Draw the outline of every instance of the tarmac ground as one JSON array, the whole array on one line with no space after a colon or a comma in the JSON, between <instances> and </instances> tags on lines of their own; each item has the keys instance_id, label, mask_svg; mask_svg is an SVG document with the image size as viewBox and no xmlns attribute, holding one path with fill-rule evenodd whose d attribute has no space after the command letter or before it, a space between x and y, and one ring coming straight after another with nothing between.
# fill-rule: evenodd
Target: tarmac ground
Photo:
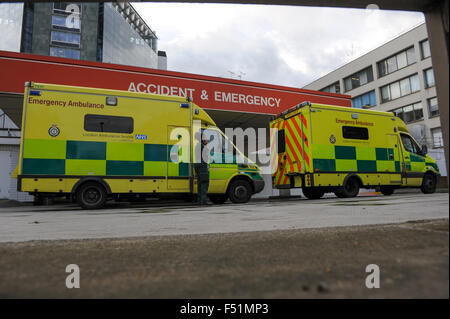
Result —
<instances>
[{"instance_id":1,"label":"tarmac ground","mask_svg":"<svg viewBox=\"0 0 450 319\"><path fill-rule=\"evenodd\" d=\"M326 198L321 200L306 200L302 198L267 200L256 200L246 205L227 204L201 207L179 202L161 202L125 204L109 204L105 210L85 211L72 204L60 204L49 206L15 205L3 202L0 209L0 298L449 298L449 209L448 192L428 195L411 192L400 192L391 196L370 195L349 199ZM78 265L80 272L80 288L68 289L66 266L72 264ZM378 265L380 276L380 287L370 289L366 287L367 265Z\"/></svg>"},{"instance_id":2,"label":"tarmac ground","mask_svg":"<svg viewBox=\"0 0 450 319\"><path fill-rule=\"evenodd\" d=\"M138 238L38 241L0 244L0 298L449 298L449 223L448 219L380 225L214 234L142 237ZM68 264L78 264L80 271L80 289L67 289L65 283L67 275L65 271ZM380 269L380 288L368 289L365 284L367 275L366 266L375 263Z\"/></svg>"}]
</instances>

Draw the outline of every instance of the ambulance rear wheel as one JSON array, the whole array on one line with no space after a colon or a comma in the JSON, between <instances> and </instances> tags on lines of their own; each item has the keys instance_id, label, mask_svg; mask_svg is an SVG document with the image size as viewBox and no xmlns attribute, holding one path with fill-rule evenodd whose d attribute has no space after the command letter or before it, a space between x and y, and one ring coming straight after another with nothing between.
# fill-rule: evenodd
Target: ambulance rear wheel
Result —
<instances>
[{"instance_id":1,"label":"ambulance rear wheel","mask_svg":"<svg viewBox=\"0 0 450 319\"><path fill-rule=\"evenodd\" d=\"M346 180L344 184L338 192L342 194L343 198L347 198L356 197L358 194L360 189L360 185L358 179L355 177L351 177Z\"/></svg>"},{"instance_id":2,"label":"ambulance rear wheel","mask_svg":"<svg viewBox=\"0 0 450 319\"><path fill-rule=\"evenodd\" d=\"M303 190L302 191L305 197L306 197L309 199L320 199L325 193L326 192L320 189L321 188L306 187L301 189Z\"/></svg>"},{"instance_id":3,"label":"ambulance rear wheel","mask_svg":"<svg viewBox=\"0 0 450 319\"><path fill-rule=\"evenodd\" d=\"M239 179L234 181L230 184L230 186L228 191L228 195L232 203L247 203L250 199L252 195L252 188L249 182L245 180L241 179Z\"/></svg>"},{"instance_id":4,"label":"ambulance rear wheel","mask_svg":"<svg viewBox=\"0 0 450 319\"><path fill-rule=\"evenodd\" d=\"M421 187L421 191L425 194L430 194L435 192L436 188L436 178L433 174L429 173L426 173L423 178L422 184Z\"/></svg>"},{"instance_id":5,"label":"ambulance rear wheel","mask_svg":"<svg viewBox=\"0 0 450 319\"><path fill-rule=\"evenodd\" d=\"M392 195L394 193L394 189L393 187L385 186L381 186L380 189L380 191L383 195L388 196Z\"/></svg>"},{"instance_id":6,"label":"ambulance rear wheel","mask_svg":"<svg viewBox=\"0 0 450 319\"><path fill-rule=\"evenodd\" d=\"M79 187L76 194L77 201L80 206L84 209L97 209L103 207L106 201L107 196L105 188L101 185L97 183L93 182L87 182Z\"/></svg>"},{"instance_id":7,"label":"ambulance rear wheel","mask_svg":"<svg viewBox=\"0 0 450 319\"><path fill-rule=\"evenodd\" d=\"M209 199L215 204L221 204L225 203L228 199L228 195L224 194L210 194L212 195L208 195Z\"/></svg>"}]
</instances>

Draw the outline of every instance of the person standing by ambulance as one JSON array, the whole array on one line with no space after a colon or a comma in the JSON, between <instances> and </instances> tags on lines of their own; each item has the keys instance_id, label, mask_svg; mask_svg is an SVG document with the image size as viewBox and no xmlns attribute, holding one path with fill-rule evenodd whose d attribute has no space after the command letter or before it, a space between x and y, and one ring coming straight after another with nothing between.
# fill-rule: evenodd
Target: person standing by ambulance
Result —
<instances>
[{"instance_id":1,"label":"person standing by ambulance","mask_svg":"<svg viewBox=\"0 0 450 319\"><path fill-rule=\"evenodd\" d=\"M200 205L208 205L208 199L207 195L209 186L209 160L210 150L208 146L208 142L206 138L201 136L201 132L197 132L196 137L198 142L196 146L195 153L197 159L194 167L198 180L197 186L198 192L198 196L197 203Z\"/></svg>"}]
</instances>

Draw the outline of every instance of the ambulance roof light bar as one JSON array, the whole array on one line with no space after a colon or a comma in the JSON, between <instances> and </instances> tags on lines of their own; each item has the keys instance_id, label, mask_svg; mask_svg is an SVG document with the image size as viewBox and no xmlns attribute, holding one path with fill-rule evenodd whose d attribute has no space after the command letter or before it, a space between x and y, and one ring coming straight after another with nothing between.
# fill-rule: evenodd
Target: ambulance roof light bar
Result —
<instances>
[{"instance_id":1,"label":"ambulance roof light bar","mask_svg":"<svg viewBox=\"0 0 450 319\"><path fill-rule=\"evenodd\" d=\"M286 116L289 113L297 110L306 106L311 106L311 103L309 101L305 101L301 103L284 111L276 116L275 119Z\"/></svg>"}]
</instances>

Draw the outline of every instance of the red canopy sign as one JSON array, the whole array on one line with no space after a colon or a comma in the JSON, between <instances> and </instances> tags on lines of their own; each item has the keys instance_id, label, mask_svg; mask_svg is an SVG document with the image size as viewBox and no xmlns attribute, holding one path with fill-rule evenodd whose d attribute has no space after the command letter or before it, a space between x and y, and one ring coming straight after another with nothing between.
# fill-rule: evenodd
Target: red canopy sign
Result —
<instances>
[{"instance_id":1,"label":"red canopy sign","mask_svg":"<svg viewBox=\"0 0 450 319\"><path fill-rule=\"evenodd\" d=\"M25 81L29 81L56 84L125 90L158 94L192 97L194 102L203 108L210 109L269 114L277 114L303 101L334 105L351 107L351 101L350 96L251 82L185 73L94 62L0 51L0 68L2 75L0 79L0 92L23 93Z\"/></svg>"}]
</instances>

